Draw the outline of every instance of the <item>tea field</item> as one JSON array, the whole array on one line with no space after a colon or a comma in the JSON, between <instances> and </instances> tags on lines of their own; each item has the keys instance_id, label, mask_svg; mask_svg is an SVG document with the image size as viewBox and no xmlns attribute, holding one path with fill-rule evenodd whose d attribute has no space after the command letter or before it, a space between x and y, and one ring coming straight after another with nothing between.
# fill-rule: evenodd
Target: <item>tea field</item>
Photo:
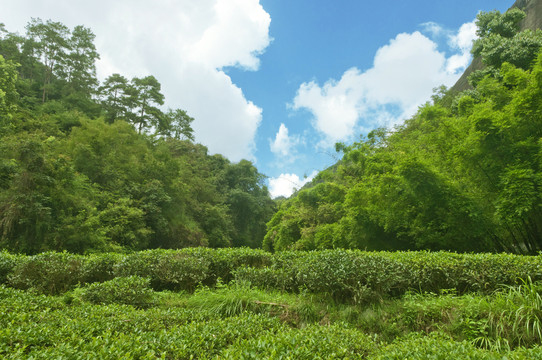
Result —
<instances>
[{"instance_id":1,"label":"tea field","mask_svg":"<svg viewBox=\"0 0 542 360\"><path fill-rule=\"evenodd\" d=\"M216 250L195 248L177 251L153 250L128 254L102 254L83 256L64 253L44 253L31 257L0 252L0 357L7 359L432 359L542 359L542 285L542 256L532 256L414 252L370 252L335 250L315 252L287 252L272 254L257 250L241 249Z\"/></svg>"}]
</instances>

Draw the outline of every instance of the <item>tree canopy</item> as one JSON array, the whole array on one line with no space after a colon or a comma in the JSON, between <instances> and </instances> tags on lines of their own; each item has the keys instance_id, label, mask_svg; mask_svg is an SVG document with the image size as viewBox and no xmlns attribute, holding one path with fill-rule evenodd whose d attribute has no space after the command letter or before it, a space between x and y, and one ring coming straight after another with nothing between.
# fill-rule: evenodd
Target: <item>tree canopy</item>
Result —
<instances>
[{"instance_id":1,"label":"tree canopy","mask_svg":"<svg viewBox=\"0 0 542 360\"><path fill-rule=\"evenodd\" d=\"M90 29L80 26L70 29L61 23L31 19L24 36L8 32L4 26L0 26L0 248L30 254L50 250L67 250L71 252L124 251L159 248L247 246L260 247L266 230L265 225L273 213L275 206L264 183L264 177L249 160L233 163L219 155L209 155L205 146L195 143L191 124L194 119L183 109L162 110L165 100L159 81L152 75L129 80L121 74L112 74L101 85L97 79L95 61L100 58L93 43L95 37Z\"/></svg>"}]
</instances>

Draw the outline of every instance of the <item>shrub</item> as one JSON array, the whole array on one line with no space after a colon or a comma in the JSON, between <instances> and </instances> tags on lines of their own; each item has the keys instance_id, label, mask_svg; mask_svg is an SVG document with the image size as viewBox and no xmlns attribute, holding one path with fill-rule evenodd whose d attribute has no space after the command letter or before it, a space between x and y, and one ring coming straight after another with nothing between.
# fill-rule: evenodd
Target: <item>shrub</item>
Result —
<instances>
[{"instance_id":1,"label":"shrub","mask_svg":"<svg viewBox=\"0 0 542 360\"><path fill-rule=\"evenodd\" d=\"M234 278L236 282L246 282L251 284L249 285L263 289L274 289L282 291L294 291L296 288L296 284L295 279L292 274L284 269L276 269L268 267L261 268L245 267L241 267L233 271Z\"/></svg>"},{"instance_id":2,"label":"shrub","mask_svg":"<svg viewBox=\"0 0 542 360\"><path fill-rule=\"evenodd\" d=\"M438 292L444 289L456 289L458 293L475 292L491 293L503 285L518 285L523 277L530 276L537 281L542 279L542 256L524 256L508 254L460 254L445 252L432 252L422 251L420 252L409 252L383 253L383 255L402 263L412 272L410 283L411 288L428 292Z\"/></svg>"},{"instance_id":3,"label":"shrub","mask_svg":"<svg viewBox=\"0 0 542 360\"><path fill-rule=\"evenodd\" d=\"M4 284L7 283L8 277L16 266L19 264L24 257L23 255L19 255L11 254L5 251L0 251L0 284Z\"/></svg>"},{"instance_id":4,"label":"shrub","mask_svg":"<svg viewBox=\"0 0 542 360\"><path fill-rule=\"evenodd\" d=\"M542 256L523 256L507 254L460 254L445 252L369 252L354 250L325 250L308 252L287 252L274 254L270 268L256 269L244 268L236 270L236 279L249 281L256 286L292 291L304 289L314 293L326 293L338 300L359 303L377 301L383 298L401 296L409 290L438 293L452 289L459 294L474 292L489 294L505 285L518 285L524 277L529 276L535 281L542 280Z\"/></svg>"},{"instance_id":5,"label":"shrub","mask_svg":"<svg viewBox=\"0 0 542 360\"><path fill-rule=\"evenodd\" d=\"M84 256L65 253L47 252L40 254L22 258L20 262L14 267L12 272L8 277L8 283L16 288L23 289L31 289L40 293L47 294L58 294L70 290L81 281L81 271L84 260Z\"/></svg>"},{"instance_id":6,"label":"shrub","mask_svg":"<svg viewBox=\"0 0 542 360\"><path fill-rule=\"evenodd\" d=\"M516 360L531 359L529 360L542 359L542 348L536 347L532 349L519 348L514 351L509 351L505 353L480 349L467 341L457 342L439 334L435 333L428 336L424 336L416 334L405 339L399 340L385 347L376 350L367 358L377 360L400 360L407 359L411 360L440 359L491 360L500 360L505 359Z\"/></svg>"},{"instance_id":7,"label":"shrub","mask_svg":"<svg viewBox=\"0 0 542 360\"><path fill-rule=\"evenodd\" d=\"M262 250L243 248L234 248L212 249L199 247L201 248L189 248L181 250L183 253L209 262L209 270L208 275L204 282L207 285L214 285L219 278L224 282L230 282L234 277L233 272L240 267L247 266L257 268L271 264L272 255Z\"/></svg>"},{"instance_id":8,"label":"shrub","mask_svg":"<svg viewBox=\"0 0 542 360\"><path fill-rule=\"evenodd\" d=\"M502 359L502 355L499 357L484 350L478 349L470 343L465 341L461 342L457 342L436 334L424 337L416 335L409 338L397 341L379 350L374 356L368 358L378 360L397 360L410 359L408 360L443 359L486 360L495 359Z\"/></svg>"},{"instance_id":9,"label":"shrub","mask_svg":"<svg viewBox=\"0 0 542 360\"><path fill-rule=\"evenodd\" d=\"M93 283L79 290L81 298L86 301L96 304L122 304L131 305L143 308L152 305L153 292L150 288L150 283L149 279L136 276L118 277L102 283Z\"/></svg>"},{"instance_id":10,"label":"shrub","mask_svg":"<svg viewBox=\"0 0 542 360\"><path fill-rule=\"evenodd\" d=\"M124 257L124 255L113 253L104 253L102 254L94 254L87 256L81 270L81 279L83 283L87 283L102 282L112 280L115 276L115 266L122 261Z\"/></svg>"},{"instance_id":11,"label":"shrub","mask_svg":"<svg viewBox=\"0 0 542 360\"><path fill-rule=\"evenodd\" d=\"M375 345L369 336L339 324L328 326L311 325L301 329L293 329L275 334L267 333L261 336L237 342L223 353L224 359L341 359L362 359Z\"/></svg>"},{"instance_id":12,"label":"shrub","mask_svg":"<svg viewBox=\"0 0 542 360\"><path fill-rule=\"evenodd\" d=\"M408 286L409 280L408 268L399 262L391 260L376 253L359 252L340 250L328 250L311 253L294 265L298 287L303 287L312 292L327 293L339 300L360 303L382 299L384 296L403 293Z\"/></svg>"},{"instance_id":13,"label":"shrub","mask_svg":"<svg viewBox=\"0 0 542 360\"><path fill-rule=\"evenodd\" d=\"M202 258L198 258L179 251L167 250L148 250L127 255L124 259L115 265L115 274L118 276L129 276L133 275L150 278L152 288L156 290L179 290L194 291L195 287L208 277L209 269L209 260Z\"/></svg>"}]
</instances>

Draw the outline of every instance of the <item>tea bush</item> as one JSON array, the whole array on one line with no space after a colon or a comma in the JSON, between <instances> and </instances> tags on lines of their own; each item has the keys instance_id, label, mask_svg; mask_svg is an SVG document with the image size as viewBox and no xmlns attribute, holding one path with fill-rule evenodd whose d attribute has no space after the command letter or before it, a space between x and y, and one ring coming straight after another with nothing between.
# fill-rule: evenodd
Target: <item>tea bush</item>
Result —
<instances>
[{"instance_id":1,"label":"tea bush","mask_svg":"<svg viewBox=\"0 0 542 360\"><path fill-rule=\"evenodd\" d=\"M83 302L66 305L59 297L38 296L25 292L0 286L0 311L3 315L0 319L0 359L59 359L63 358L76 359L155 359L159 358L178 359L213 359L236 341L261 336L266 333L275 334L286 329L279 319L267 316L248 313L222 319L213 319L185 309L174 309L152 308L145 310L123 305L95 305Z\"/></svg>"},{"instance_id":2,"label":"tea bush","mask_svg":"<svg viewBox=\"0 0 542 360\"><path fill-rule=\"evenodd\" d=\"M441 251L437 252L421 251L417 252L381 252L381 256L387 257L391 260L403 263L411 272L410 288L428 292L438 292L443 289L456 289L459 293L476 292L490 293L503 285L514 285L519 283L528 276L537 281L542 279L542 256L526 256L507 254L489 254L485 253L473 254L458 254Z\"/></svg>"},{"instance_id":3,"label":"tea bush","mask_svg":"<svg viewBox=\"0 0 542 360\"><path fill-rule=\"evenodd\" d=\"M21 258L21 259L8 276L8 283L12 286L19 289L31 289L40 293L47 294L58 294L71 289L81 282L81 270L85 259L83 256L66 253L47 252L40 254Z\"/></svg>"},{"instance_id":4,"label":"tea bush","mask_svg":"<svg viewBox=\"0 0 542 360\"><path fill-rule=\"evenodd\" d=\"M246 282L261 289L273 289L283 291L289 291L294 292L297 288L297 284L295 276L292 272L285 269L276 269L269 267L258 268L248 267L240 267L233 271L235 281L240 282Z\"/></svg>"},{"instance_id":5,"label":"tea bush","mask_svg":"<svg viewBox=\"0 0 542 360\"><path fill-rule=\"evenodd\" d=\"M259 250L242 248L232 249L187 248L182 250L148 250L125 255L113 254L99 254L84 256L52 252L30 256L12 255L4 252L0 253L0 279L15 287L53 294L71 289L78 283L82 284L107 281L116 277L137 276L150 278L153 290L193 291L199 284L213 287L220 278L225 284L234 279L247 282L264 289L274 289L292 292L306 291L326 294L341 302L362 303L377 302L390 297L398 297L411 290L438 293L452 289L459 294L475 292L488 294L505 285L517 285L528 276L535 282L542 280L542 256L524 256L505 254L460 254L444 252L369 252L354 250L329 250L306 252L289 251L272 254Z\"/></svg>"},{"instance_id":6,"label":"tea bush","mask_svg":"<svg viewBox=\"0 0 542 360\"><path fill-rule=\"evenodd\" d=\"M367 354L375 348L375 344L369 336L340 324L328 326L311 325L301 329L292 329L275 334L266 333L261 336L239 341L236 342L223 353L223 359L305 359L309 360L316 359L365 359Z\"/></svg>"},{"instance_id":7,"label":"tea bush","mask_svg":"<svg viewBox=\"0 0 542 360\"><path fill-rule=\"evenodd\" d=\"M541 338L532 338L532 331L525 328L527 316L531 319L539 315L539 289L536 284L528 283L490 295L464 295L410 294L400 299L385 301L378 305L362 307L329 302L329 297L309 294L296 295L258 290L239 284L198 289L194 294L165 292L155 293L152 307L144 309L110 302L118 302L119 293L139 286L147 292L151 290L143 278L116 278L103 283L94 283L72 291L80 295L89 290L98 290L93 294L102 299L96 304L84 301L65 302L65 297L38 295L0 285L0 359L15 359L97 358L104 359L238 359L482 359L542 359ZM473 340L481 335L485 336L485 345L508 339L512 349L492 347L488 349L479 348L484 345ZM337 313L346 309L359 310L351 321ZM491 329L492 313L500 316L495 319L495 325L507 330L499 333ZM307 316L306 321L294 321L303 313ZM367 321L371 309L375 321ZM516 339L522 339L521 345L533 348L520 348ZM515 326L513 318L516 314L520 322ZM130 297L121 295L123 301ZM374 328L371 323L381 325Z\"/></svg>"},{"instance_id":8,"label":"tea bush","mask_svg":"<svg viewBox=\"0 0 542 360\"><path fill-rule=\"evenodd\" d=\"M23 258L24 260L24 255L18 255L9 253L6 251L0 251L0 284L7 284L8 276Z\"/></svg>"},{"instance_id":9,"label":"tea bush","mask_svg":"<svg viewBox=\"0 0 542 360\"><path fill-rule=\"evenodd\" d=\"M312 292L329 294L338 300L351 300L356 303L361 303L381 298L386 295L401 294L408 286L410 278L406 267L402 263L391 260L373 253L362 253L340 250L325 251L309 253L306 257L295 266L296 276L299 287L303 287Z\"/></svg>"},{"instance_id":10,"label":"tea bush","mask_svg":"<svg viewBox=\"0 0 542 360\"><path fill-rule=\"evenodd\" d=\"M504 359L515 360L528 360L542 359L542 349L538 348L528 349L519 349L513 352L509 351L504 354L500 352L485 350L477 348L471 343L466 341L454 341L444 336L437 334L426 336L417 334L406 339L399 340L389 345L375 351L368 359L381 360L402 360L407 359L411 360L442 359L483 360L500 360Z\"/></svg>"},{"instance_id":11,"label":"tea bush","mask_svg":"<svg viewBox=\"0 0 542 360\"><path fill-rule=\"evenodd\" d=\"M237 281L250 281L254 286L291 291L307 290L311 292L329 294L337 300L358 303L379 301L384 298L401 296L410 290L439 293L452 289L459 294L474 292L489 294L505 285L516 285L529 275L535 281L542 280L542 256L524 256L505 254L460 254L444 252L368 252L353 250L325 250L309 252L286 252L274 254L271 266L259 269L239 268L234 273Z\"/></svg>"},{"instance_id":12,"label":"tea bush","mask_svg":"<svg viewBox=\"0 0 542 360\"><path fill-rule=\"evenodd\" d=\"M150 278L152 288L156 290L182 290L193 291L197 285L207 278L209 271L209 261L203 258L198 258L180 251L168 250L149 250L126 255L120 262L115 265L115 276L137 276Z\"/></svg>"},{"instance_id":13,"label":"tea bush","mask_svg":"<svg viewBox=\"0 0 542 360\"><path fill-rule=\"evenodd\" d=\"M153 293L149 286L150 282L148 278L142 278L138 276L132 276L128 277L118 277L111 280L100 283L93 283L79 290L81 298L86 301L96 304L125 304L143 308L152 305Z\"/></svg>"},{"instance_id":14,"label":"tea bush","mask_svg":"<svg viewBox=\"0 0 542 360\"><path fill-rule=\"evenodd\" d=\"M219 278L224 282L230 282L234 277L233 272L240 267L245 267L258 268L270 265L272 261L273 255L262 250L245 248L231 248L213 249L201 248L189 248L181 250L184 253L209 262L209 270L208 275L204 282L207 285L214 285Z\"/></svg>"},{"instance_id":15,"label":"tea bush","mask_svg":"<svg viewBox=\"0 0 542 360\"><path fill-rule=\"evenodd\" d=\"M81 279L82 283L87 283L102 282L112 280L115 276L115 269L117 264L121 262L125 255L114 253L102 253L100 254L93 254L86 257L81 269Z\"/></svg>"}]
</instances>

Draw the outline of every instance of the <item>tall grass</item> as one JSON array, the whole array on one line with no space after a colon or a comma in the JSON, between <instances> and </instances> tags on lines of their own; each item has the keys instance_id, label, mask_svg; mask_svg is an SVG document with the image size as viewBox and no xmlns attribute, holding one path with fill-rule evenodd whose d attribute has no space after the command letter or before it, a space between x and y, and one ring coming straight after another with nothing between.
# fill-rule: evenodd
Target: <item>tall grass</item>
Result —
<instances>
[{"instance_id":1,"label":"tall grass","mask_svg":"<svg viewBox=\"0 0 542 360\"><path fill-rule=\"evenodd\" d=\"M478 346L485 348L496 350L507 350L513 347L523 346L528 347L542 343L542 286L532 281L531 277L528 276L519 286L506 286L503 291L496 293L494 300L490 304L484 299L485 305L482 307L489 307L487 319L485 323L485 334L476 338L473 342Z\"/></svg>"}]
</instances>

